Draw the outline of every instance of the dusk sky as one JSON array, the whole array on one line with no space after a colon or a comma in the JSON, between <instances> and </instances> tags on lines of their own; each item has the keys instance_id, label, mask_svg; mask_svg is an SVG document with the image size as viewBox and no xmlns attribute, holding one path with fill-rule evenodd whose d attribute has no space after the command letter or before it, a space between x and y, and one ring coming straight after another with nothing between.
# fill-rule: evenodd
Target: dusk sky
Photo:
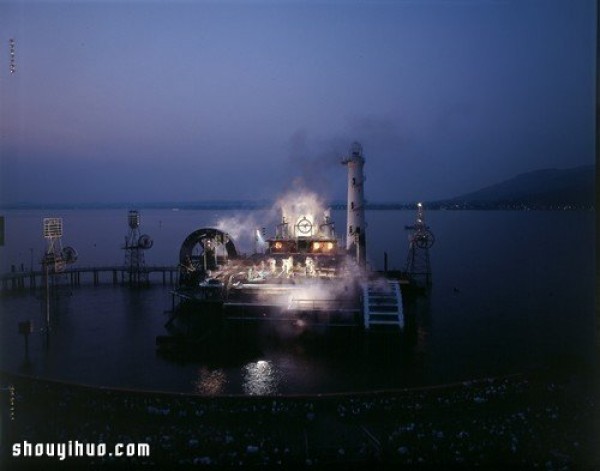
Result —
<instances>
[{"instance_id":1,"label":"dusk sky","mask_svg":"<svg viewBox=\"0 0 600 471\"><path fill-rule=\"evenodd\" d=\"M544 168L567 168L594 163L594 131L596 8L594 0L246 1L188 1L39 2L0 0L0 192L1 201L67 203L274 199L294 181L331 199L345 199L346 170L339 162L355 139L364 145L367 198L371 202L431 200L459 195L528 171ZM10 73L9 38L15 38L15 74Z\"/></svg>"}]
</instances>

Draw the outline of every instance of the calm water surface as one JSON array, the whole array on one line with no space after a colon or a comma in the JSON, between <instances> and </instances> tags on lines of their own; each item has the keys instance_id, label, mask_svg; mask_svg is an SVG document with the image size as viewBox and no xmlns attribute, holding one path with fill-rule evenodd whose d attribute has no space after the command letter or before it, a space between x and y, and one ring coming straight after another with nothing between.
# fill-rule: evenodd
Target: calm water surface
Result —
<instances>
[{"instance_id":1,"label":"calm water surface","mask_svg":"<svg viewBox=\"0 0 600 471\"><path fill-rule=\"evenodd\" d=\"M543 365L570 365L593 359L594 243L593 212L428 211L425 216L437 240L431 252L434 283L429 295L408 303L405 309L415 320L402 337L363 337L352 334L316 331L308 335L287 326L276 334L268 327L245 330L243 341L220 346L218 351L185 361L171 361L155 354L155 336L167 334L164 327L171 304L170 289L157 282L147 289L135 290L107 284L96 287L85 285L67 290L53 306L53 329L48 337L40 328L44 324L43 296L28 293L5 296L0 302L1 368L96 385L218 394L293 394L375 389L431 384L518 371ZM124 255L120 247L127 232L126 210L71 210L37 211L7 211L6 216L6 246L0 248L1 270L37 268L45 246L41 235L42 217L64 217L63 245L73 245L79 252L78 266L122 264ZM199 227L214 227L219 220L228 219L240 251L252 251L251 234L236 234L233 227L272 227L268 212L142 210L142 231L154 237L154 247L146 253L147 264L175 265L183 238ZM368 213L368 256L373 268L382 269L384 251L388 253L389 268L402 268L407 254L407 233L403 226L413 223L413 211L372 211ZM33 320L36 330L29 338L29 356L25 355L24 339L16 333L19 320ZM333 215L338 231L343 233L345 213L336 210Z\"/></svg>"}]
</instances>

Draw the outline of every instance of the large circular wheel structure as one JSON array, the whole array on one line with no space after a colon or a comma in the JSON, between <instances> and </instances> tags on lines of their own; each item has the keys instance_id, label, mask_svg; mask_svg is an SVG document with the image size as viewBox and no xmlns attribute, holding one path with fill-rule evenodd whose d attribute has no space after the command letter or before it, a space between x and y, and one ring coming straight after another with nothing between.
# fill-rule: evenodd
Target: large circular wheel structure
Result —
<instances>
[{"instance_id":1,"label":"large circular wheel structure","mask_svg":"<svg viewBox=\"0 0 600 471\"><path fill-rule=\"evenodd\" d=\"M188 235L181 246L179 258L181 266L185 268L189 271L194 271L198 270L202 267L204 262L203 257L205 252L211 251L214 253L219 246L224 246L229 258L237 258L237 252L234 244L230 237L225 233L217 229L211 228L201 228Z\"/></svg>"},{"instance_id":2,"label":"large circular wheel structure","mask_svg":"<svg viewBox=\"0 0 600 471\"><path fill-rule=\"evenodd\" d=\"M78 254L76 250L72 247L68 246L68 247L63 248L61 252L61 257L63 261L69 264L76 262L78 258Z\"/></svg>"},{"instance_id":3,"label":"large circular wheel structure","mask_svg":"<svg viewBox=\"0 0 600 471\"><path fill-rule=\"evenodd\" d=\"M435 241L435 238L432 232L428 230L418 231L414 236L414 242L417 247L423 249L428 249L432 247Z\"/></svg>"},{"instance_id":4,"label":"large circular wheel structure","mask_svg":"<svg viewBox=\"0 0 600 471\"><path fill-rule=\"evenodd\" d=\"M145 250L150 249L153 245L153 239L149 236L145 234L144 234L139 237L138 242L138 247Z\"/></svg>"}]
</instances>

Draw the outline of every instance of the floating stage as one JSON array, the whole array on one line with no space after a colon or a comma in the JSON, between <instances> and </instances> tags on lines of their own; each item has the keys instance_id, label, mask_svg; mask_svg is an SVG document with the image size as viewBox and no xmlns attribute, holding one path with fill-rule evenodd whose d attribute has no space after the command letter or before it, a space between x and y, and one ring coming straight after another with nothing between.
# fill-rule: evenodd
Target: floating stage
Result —
<instances>
[{"instance_id":1,"label":"floating stage","mask_svg":"<svg viewBox=\"0 0 600 471\"><path fill-rule=\"evenodd\" d=\"M401 332L405 325L401 285L408 282L404 279L390 279L368 268L366 262L366 234L362 146L354 142L347 158L341 162L348 167L348 196L347 229L343 240L338 239L329 212L322 209L317 196L310 194L290 195L280 203L281 218L272 237L267 237L265 229L244 228L254 233L254 252L248 256L240 255L229 232L214 228L202 228L191 233L182 244L179 255L180 267L178 287L172 291L173 307L167 326L174 333L189 332L191 323L206 333L223 324L250 322L291 324L304 328L324 326L328 328L351 327L366 331L379 330ZM162 336L158 343L169 343Z\"/></svg>"},{"instance_id":2,"label":"floating stage","mask_svg":"<svg viewBox=\"0 0 600 471\"><path fill-rule=\"evenodd\" d=\"M207 321L274 321L334 327L388 328L403 329L404 319L400 281L387 279L375 272L370 272L354 257L341 247L335 236L333 224L326 214L320 221L315 215L300 214L292 226L284 216L276 229L275 237L262 241L262 250L247 257L239 256L231 239L225 232L212 228L199 229L187 238L180 251L181 271L179 275L180 286L172 292L174 309L168 325L175 323L180 308L194 311L196 316Z\"/></svg>"}]
</instances>

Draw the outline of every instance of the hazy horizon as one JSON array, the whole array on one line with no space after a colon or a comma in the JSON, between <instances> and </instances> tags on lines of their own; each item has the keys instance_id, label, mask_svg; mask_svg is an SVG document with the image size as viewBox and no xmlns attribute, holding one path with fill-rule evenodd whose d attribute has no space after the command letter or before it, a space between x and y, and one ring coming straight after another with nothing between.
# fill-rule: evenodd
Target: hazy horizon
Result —
<instances>
[{"instance_id":1,"label":"hazy horizon","mask_svg":"<svg viewBox=\"0 0 600 471\"><path fill-rule=\"evenodd\" d=\"M276 205L278 199L284 194L293 195L295 189L291 189L270 199L266 198L256 199L210 199L170 200L166 199L141 201L137 200L127 200L107 202L103 201L70 202L66 201L51 202L33 201L24 201L9 203L0 200L0 208L8 209L77 208L121 208L176 209L212 208L229 209L250 209L269 208ZM366 205L372 209L382 209L377 206L405 206L412 207L418 202L435 205L442 204L464 196L469 197L465 191L460 194L436 200L422 200L418 199L408 200L374 200L367 198ZM593 168L594 164L560 169L551 169L547 168L534 170L513 177L498 183L506 183L520 177L541 172L556 170L564 170L566 171ZM324 204L331 207L341 207L346 205L346 199L343 197L338 199L323 199ZM488 189L496 184L477 189L478 191ZM315 196L320 196L316 191Z\"/></svg>"}]
</instances>

